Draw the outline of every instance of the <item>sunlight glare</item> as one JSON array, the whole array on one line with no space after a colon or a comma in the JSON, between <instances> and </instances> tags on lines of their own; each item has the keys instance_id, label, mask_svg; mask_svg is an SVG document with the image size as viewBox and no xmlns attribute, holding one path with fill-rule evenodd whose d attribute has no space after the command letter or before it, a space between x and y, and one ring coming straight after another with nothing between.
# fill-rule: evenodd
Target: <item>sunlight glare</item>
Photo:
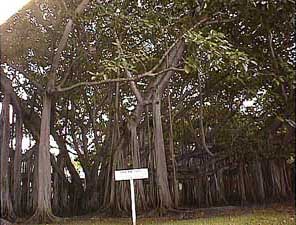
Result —
<instances>
[{"instance_id":1,"label":"sunlight glare","mask_svg":"<svg viewBox=\"0 0 296 225\"><path fill-rule=\"evenodd\" d=\"M4 23L7 19L13 15L19 10L26 4L31 0L1 0L0 9L0 24Z\"/></svg>"}]
</instances>

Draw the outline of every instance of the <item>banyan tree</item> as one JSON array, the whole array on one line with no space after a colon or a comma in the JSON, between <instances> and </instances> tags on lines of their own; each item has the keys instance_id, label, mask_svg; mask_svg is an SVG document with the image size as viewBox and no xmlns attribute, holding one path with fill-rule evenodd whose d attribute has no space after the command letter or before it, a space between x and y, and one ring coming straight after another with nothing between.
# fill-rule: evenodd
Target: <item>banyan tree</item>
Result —
<instances>
[{"instance_id":1,"label":"banyan tree","mask_svg":"<svg viewBox=\"0 0 296 225\"><path fill-rule=\"evenodd\" d=\"M40 223L57 221L59 217L80 215L94 212L121 215L128 213L130 208L129 186L127 182L114 182L114 170L146 167L149 171L149 179L137 181L135 186L138 209L143 213L163 214L181 207L206 207L228 205L260 204L268 202L293 199L295 183L294 176L295 112L295 79L292 66L295 61L293 39L293 7L290 1L171 1L141 1L39 0L30 2L27 6L1 26L0 105L0 156L1 218L13 221L17 218L22 218L28 223Z\"/></svg>"}]
</instances>

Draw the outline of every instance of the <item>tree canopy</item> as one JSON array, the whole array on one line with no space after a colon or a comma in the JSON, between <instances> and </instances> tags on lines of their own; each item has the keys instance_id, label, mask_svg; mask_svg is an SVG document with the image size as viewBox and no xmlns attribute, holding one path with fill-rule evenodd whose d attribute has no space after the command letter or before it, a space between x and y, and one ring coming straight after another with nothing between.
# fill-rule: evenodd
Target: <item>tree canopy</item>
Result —
<instances>
[{"instance_id":1,"label":"tree canopy","mask_svg":"<svg viewBox=\"0 0 296 225\"><path fill-rule=\"evenodd\" d=\"M29 222L48 222L58 219L54 216L77 215L103 209L111 213L126 213L130 206L127 183L117 184L114 180L114 171L120 169L148 167L150 177L149 181L139 181L136 186L137 206L142 211L156 209L160 214L179 205L210 206L234 202L265 201L269 193L275 198L287 198L291 192L293 184L289 162L294 160L295 128L295 77L293 67L295 61L294 0L243 0L239 1L225 0L108 1L76 0L31 1L27 6L1 26L1 81L0 98L2 103L0 120L1 162L1 188L6 194L1 197L1 216L10 219L20 216L30 217ZM22 140L31 142L28 147L21 147ZM8 114L10 104L14 113ZM7 173L14 174L8 181ZM237 186L237 193L230 191Z\"/></svg>"}]
</instances>

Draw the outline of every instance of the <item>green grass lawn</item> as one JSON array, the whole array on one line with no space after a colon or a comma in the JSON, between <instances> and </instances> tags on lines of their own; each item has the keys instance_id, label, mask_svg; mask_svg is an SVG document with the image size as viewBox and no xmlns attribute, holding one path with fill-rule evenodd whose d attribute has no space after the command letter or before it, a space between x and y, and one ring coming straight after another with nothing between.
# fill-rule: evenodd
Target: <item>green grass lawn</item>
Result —
<instances>
[{"instance_id":1,"label":"green grass lawn","mask_svg":"<svg viewBox=\"0 0 296 225\"><path fill-rule=\"evenodd\" d=\"M243 213L233 213L230 215L224 215L216 216L205 218L199 218L184 220L185 219L169 218L141 218L137 220L137 225L295 225L295 215L290 214L283 212L278 212L274 210L253 210L253 212ZM131 220L126 218L120 219L103 218L93 217L95 218L75 219L69 219L61 221L55 225L119 225L131 225Z\"/></svg>"}]
</instances>

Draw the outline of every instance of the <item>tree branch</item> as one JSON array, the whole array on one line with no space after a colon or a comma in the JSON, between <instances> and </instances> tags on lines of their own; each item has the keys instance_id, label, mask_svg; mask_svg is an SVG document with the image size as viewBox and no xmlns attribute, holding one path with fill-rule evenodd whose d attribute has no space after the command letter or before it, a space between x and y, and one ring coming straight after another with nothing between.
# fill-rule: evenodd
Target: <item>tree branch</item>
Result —
<instances>
[{"instance_id":1,"label":"tree branch","mask_svg":"<svg viewBox=\"0 0 296 225\"><path fill-rule=\"evenodd\" d=\"M68 87L64 87L64 88L58 86L54 91L57 92L64 92L72 90L79 87L88 86L97 86L109 83L126 82L136 81L146 77L155 77L165 73L169 71L179 71L183 72L185 70L179 68L171 67L172 68L168 68L156 73L145 73L134 77L122 78L108 79L99 81L89 82L81 82ZM88 71L88 73L93 74L91 75L95 75L97 74Z\"/></svg>"},{"instance_id":2,"label":"tree branch","mask_svg":"<svg viewBox=\"0 0 296 225\"><path fill-rule=\"evenodd\" d=\"M205 150L209 155L213 157L214 155L208 148L207 144L206 146L205 134L203 124L203 101L202 92L201 79L200 75L201 71L198 71L198 77L199 89L200 95L199 93L200 101L200 109L199 107L200 115L200 120L199 118L200 126L201 134L202 144Z\"/></svg>"},{"instance_id":3,"label":"tree branch","mask_svg":"<svg viewBox=\"0 0 296 225\"><path fill-rule=\"evenodd\" d=\"M140 104L143 102L143 98L139 90L136 85L136 84L132 79L130 82L131 88L134 93L136 97L136 98ZM116 32L115 31L116 37L116 41L119 51L120 58L121 57L123 57L123 50L121 46L121 43L118 36ZM128 69L127 65L126 60L127 59L123 58L124 62L124 66L126 73L126 74L128 78L132 78L133 77L131 73Z\"/></svg>"},{"instance_id":4,"label":"tree branch","mask_svg":"<svg viewBox=\"0 0 296 225\"><path fill-rule=\"evenodd\" d=\"M273 44L273 39L271 30L269 30L268 38L269 40L269 45L271 52L272 58L274 63L275 69L277 74L279 75L280 73L279 69L280 69L277 59L274 49ZM288 102L288 97L283 84L281 84L281 90L286 103Z\"/></svg>"},{"instance_id":5,"label":"tree branch","mask_svg":"<svg viewBox=\"0 0 296 225\"><path fill-rule=\"evenodd\" d=\"M162 65L164 61L170 53L175 47L185 36L187 32L185 32L185 33L181 35L182 36L178 38L167 50L162 56L158 63L148 72L146 73L153 73ZM194 29L200 25L206 22L210 18L206 17L202 19L198 22L191 28L188 30L190 31Z\"/></svg>"},{"instance_id":6,"label":"tree branch","mask_svg":"<svg viewBox=\"0 0 296 225\"><path fill-rule=\"evenodd\" d=\"M73 27L73 23L74 23L72 18L70 18L67 23L57 49L57 53L54 56L51 71L49 77L48 87L49 91L54 88L56 80L57 69L59 65L62 52L66 46L70 32L71 32ZM89 1L90 0L83 0L76 9L75 11L75 15L77 16L83 12Z\"/></svg>"},{"instance_id":7,"label":"tree branch","mask_svg":"<svg viewBox=\"0 0 296 225\"><path fill-rule=\"evenodd\" d=\"M70 65L65 75L61 81L59 85L56 86L61 87L65 84L65 83L69 76L71 72L71 70L73 66L77 61L77 60L81 58L82 57L78 57L78 58L73 60Z\"/></svg>"}]
</instances>

